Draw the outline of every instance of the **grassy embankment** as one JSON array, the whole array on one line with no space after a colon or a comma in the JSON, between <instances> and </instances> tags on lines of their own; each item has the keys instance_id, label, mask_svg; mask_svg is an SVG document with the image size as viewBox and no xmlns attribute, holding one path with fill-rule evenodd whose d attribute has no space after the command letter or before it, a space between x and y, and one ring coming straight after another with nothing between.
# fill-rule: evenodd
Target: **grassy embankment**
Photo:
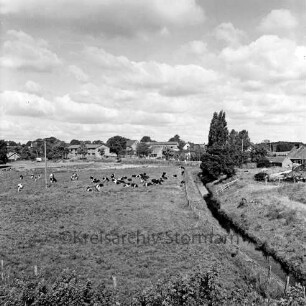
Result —
<instances>
[{"instance_id":1,"label":"grassy embankment","mask_svg":"<svg viewBox=\"0 0 306 306\"><path fill-rule=\"evenodd\" d=\"M254 239L261 248L281 262L288 270L292 272L302 280L306 281L306 184L302 183L290 183L284 184L256 182L253 178L258 169L254 169L247 172L239 169L237 173L238 181L228 189L218 195L216 194L216 190L226 183L226 181L212 187L213 192L215 197L221 205L219 213L226 215L234 224L248 236ZM242 197L246 200L244 205L239 205L242 201Z\"/></svg>"}]
</instances>

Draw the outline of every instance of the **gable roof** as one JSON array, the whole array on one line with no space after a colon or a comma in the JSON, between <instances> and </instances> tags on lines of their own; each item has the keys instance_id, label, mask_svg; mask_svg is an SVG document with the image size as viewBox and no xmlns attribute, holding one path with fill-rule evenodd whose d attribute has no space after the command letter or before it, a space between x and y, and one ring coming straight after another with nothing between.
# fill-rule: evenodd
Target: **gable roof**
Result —
<instances>
[{"instance_id":1,"label":"gable roof","mask_svg":"<svg viewBox=\"0 0 306 306\"><path fill-rule=\"evenodd\" d=\"M152 146L163 146L167 145L170 146L170 145L174 146L178 146L178 142L147 142L147 145Z\"/></svg>"},{"instance_id":2,"label":"gable roof","mask_svg":"<svg viewBox=\"0 0 306 306\"><path fill-rule=\"evenodd\" d=\"M304 146L303 146L299 147L299 148L291 151L288 156L291 160L294 159L294 160L299 159L306 159L306 147Z\"/></svg>"},{"instance_id":3,"label":"gable roof","mask_svg":"<svg viewBox=\"0 0 306 306\"><path fill-rule=\"evenodd\" d=\"M136 140L127 140L126 143L126 147L131 147L133 144L139 142Z\"/></svg>"},{"instance_id":4,"label":"gable roof","mask_svg":"<svg viewBox=\"0 0 306 306\"><path fill-rule=\"evenodd\" d=\"M89 149L94 149L98 148L102 146L107 147L106 145L102 144L85 144L86 148ZM67 148L70 149L77 149L81 146L79 145L71 145Z\"/></svg>"}]
</instances>

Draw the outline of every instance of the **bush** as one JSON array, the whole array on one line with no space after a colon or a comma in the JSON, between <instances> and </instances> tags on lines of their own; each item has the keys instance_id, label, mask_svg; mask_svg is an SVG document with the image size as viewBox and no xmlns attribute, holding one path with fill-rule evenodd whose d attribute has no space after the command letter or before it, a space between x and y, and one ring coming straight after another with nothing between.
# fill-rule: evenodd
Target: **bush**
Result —
<instances>
[{"instance_id":1,"label":"bush","mask_svg":"<svg viewBox=\"0 0 306 306\"><path fill-rule=\"evenodd\" d=\"M262 159L260 159L257 163L257 168L266 168L270 167L270 161L268 159L264 158Z\"/></svg>"},{"instance_id":2,"label":"bush","mask_svg":"<svg viewBox=\"0 0 306 306\"><path fill-rule=\"evenodd\" d=\"M261 173L258 173L254 175L254 179L257 181L265 181L265 179L267 175L267 174L263 172L259 172Z\"/></svg>"}]
</instances>

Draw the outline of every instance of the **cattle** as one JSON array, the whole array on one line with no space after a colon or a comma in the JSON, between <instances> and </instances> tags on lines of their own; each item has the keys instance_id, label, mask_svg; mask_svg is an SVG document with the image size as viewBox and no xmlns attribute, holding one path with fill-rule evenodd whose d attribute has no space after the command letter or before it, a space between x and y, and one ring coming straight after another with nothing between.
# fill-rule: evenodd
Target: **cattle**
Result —
<instances>
[{"instance_id":1,"label":"cattle","mask_svg":"<svg viewBox=\"0 0 306 306\"><path fill-rule=\"evenodd\" d=\"M101 181L99 179L93 178L92 181L92 183L99 183Z\"/></svg>"},{"instance_id":2,"label":"cattle","mask_svg":"<svg viewBox=\"0 0 306 306\"><path fill-rule=\"evenodd\" d=\"M51 183L53 183L57 182L57 181L53 173L51 173L49 177Z\"/></svg>"},{"instance_id":3,"label":"cattle","mask_svg":"<svg viewBox=\"0 0 306 306\"><path fill-rule=\"evenodd\" d=\"M17 186L17 189L19 193L23 188L23 186L20 182Z\"/></svg>"},{"instance_id":4,"label":"cattle","mask_svg":"<svg viewBox=\"0 0 306 306\"><path fill-rule=\"evenodd\" d=\"M126 183L122 186L125 188L130 187L132 185L130 183Z\"/></svg>"},{"instance_id":5,"label":"cattle","mask_svg":"<svg viewBox=\"0 0 306 306\"><path fill-rule=\"evenodd\" d=\"M185 185L185 181L183 179L180 183L180 187L183 187Z\"/></svg>"},{"instance_id":6,"label":"cattle","mask_svg":"<svg viewBox=\"0 0 306 306\"><path fill-rule=\"evenodd\" d=\"M92 192L93 191L92 187L88 186L86 188L87 193L88 192Z\"/></svg>"},{"instance_id":7,"label":"cattle","mask_svg":"<svg viewBox=\"0 0 306 306\"><path fill-rule=\"evenodd\" d=\"M185 172L184 169L181 173L182 177L183 176Z\"/></svg>"},{"instance_id":8,"label":"cattle","mask_svg":"<svg viewBox=\"0 0 306 306\"><path fill-rule=\"evenodd\" d=\"M131 186L133 188L138 188L138 185L136 183L132 183Z\"/></svg>"},{"instance_id":9,"label":"cattle","mask_svg":"<svg viewBox=\"0 0 306 306\"><path fill-rule=\"evenodd\" d=\"M31 174L30 178L33 179L34 179L34 174Z\"/></svg>"},{"instance_id":10,"label":"cattle","mask_svg":"<svg viewBox=\"0 0 306 306\"><path fill-rule=\"evenodd\" d=\"M78 176L77 173L73 173L71 176L71 181L73 181L78 180Z\"/></svg>"},{"instance_id":11,"label":"cattle","mask_svg":"<svg viewBox=\"0 0 306 306\"><path fill-rule=\"evenodd\" d=\"M23 178L23 175L20 175L20 180L24 179Z\"/></svg>"},{"instance_id":12,"label":"cattle","mask_svg":"<svg viewBox=\"0 0 306 306\"><path fill-rule=\"evenodd\" d=\"M107 177L103 177L102 180L102 182L109 182L109 178Z\"/></svg>"},{"instance_id":13,"label":"cattle","mask_svg":"<svg viewBox=\"0 0 306 306\"><path fill-rule=\"evenodd\" d=\"M175 178L177 178L177 175L175 174L172 176Z\"/></svg>"},{"instance_id":14,"label":"cattle","mask_svg":"<svg viewBox=\"0 0 306 306\"><path fill-rule=\"evenodd\" d=\"M154 184L150 182L144 182L143 186L148 187L148 186L152 186Z\"/></svg>"},{"instance_id":15,"label":"cattle","mask_svg":"<svg viewBox=\"0 0 306 306\"><path fill-rule=\"evenodd\" d=\"M100 191L104 185L101 183L100 183L95 186L95 187L97 191Z\"/></svg>"}]
</instances>

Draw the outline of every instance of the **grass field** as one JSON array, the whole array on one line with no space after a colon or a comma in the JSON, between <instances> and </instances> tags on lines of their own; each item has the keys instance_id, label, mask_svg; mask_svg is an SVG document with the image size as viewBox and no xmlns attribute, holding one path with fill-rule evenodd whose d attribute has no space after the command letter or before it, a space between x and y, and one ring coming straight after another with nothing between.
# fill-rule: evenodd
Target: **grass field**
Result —
<instances>
[{"instance_id":1,"label":"grass field","mask_svg":"<svg viewBox=\"0 0 306 306\"><path fill-rule=\"evenodd\" d=\"M36 182L27 175L22 182L24 189L18 193L16 184L20 183L19 175L26 172L13 171L2 172L0 188L1 217L0 259L4 260L4 273L11 275L23 273L34 274L34 266L48 278L56 277L64 268L74 269L83 277L112 284L112 276L116 276L118 288L123 291L140 289L162 276L177 272L184 274L199 266L210 267L217 264L224 275L224 281L228 287L245 287L245 282L239 274L239 268L223 246L208 244L186 244L182 238L183 234L191 235L198 231L196 218L187 206L187 201L184 187L180 186L181 176L179 167L172 166L124 168L120 169L95 169L90 165L79 170L79 181L69 181L73 170L59 169L54 172L58 182L45 189L43 177ZM115 173L116 177L125 176L146 172L152 178L159 178L164 170L170 178L161 186L140 187L133 189L109 182L101 192L85 192L85 186L93 186L89 179L90 175L99 178ZM131 243L121 235L131 235ZM148 244L148 235L152 238ZM37 174L43 169L35 170ZM27 169L29 175L31 170ZM177 174L177 178L172 177ZM100 237L104 237L102 242Z\"/></svg>"},{"instance_id":2,"label":"grass field","mask_svg":"<svg viewBox=\"0 0 306 306\"><path fill-rule=\"evenodd\" d=\"M221 209L238 225L249 233L249 234L265 244L266 249L273 253L280 259L293 269L299 272L306 279L306 183L288 183L284 184L257 182L253 180L254 174L259 170L253 169L246 172L240 169L237 174L238 182L218 196L221 204ZM246 201L245 206L238 207L243 197Z\"/></svg>"}]
</instances>

